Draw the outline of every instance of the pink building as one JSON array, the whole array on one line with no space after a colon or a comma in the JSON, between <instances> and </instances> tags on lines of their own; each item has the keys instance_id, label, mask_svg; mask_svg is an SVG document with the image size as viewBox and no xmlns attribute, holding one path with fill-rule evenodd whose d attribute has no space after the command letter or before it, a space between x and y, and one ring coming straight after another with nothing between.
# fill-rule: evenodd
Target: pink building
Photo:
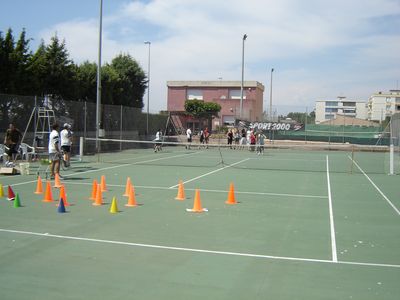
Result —
<instances>
[{"instance_id":1,"label":"pink building","mask_svg":"<svg viewBox=\"0 0 400 300\"><path fill-rule=\"evenodd\" d=\"M241 81L168 81L167 111L172 112L184 112L184 104L186 100L202 100L206 102L214 102L221 105L221 110L218 118L213 119L212 127L214 130L217 126L230 125L234 124L235 119L241 119L251 121L261 121L263 112L263 98L264 86L260 83L256 81L245 81L243 85L243 103L242 116L240 116ZM196 120L182 117L180 121L183 128L191 127L195 130L203 125L196 124Z\"/></svg>"}]
</instances>

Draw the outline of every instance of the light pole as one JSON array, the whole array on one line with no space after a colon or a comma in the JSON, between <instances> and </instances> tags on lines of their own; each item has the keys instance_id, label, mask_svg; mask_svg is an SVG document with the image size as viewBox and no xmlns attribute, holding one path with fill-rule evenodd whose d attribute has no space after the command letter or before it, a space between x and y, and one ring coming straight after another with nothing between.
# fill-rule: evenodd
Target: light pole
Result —
<instances>
[{"instance_id":1,"label":"light pole","mask_svg":"<svg viewBox=\"0 0 400 300\"><path fill-rule=\"evenodd\" d=\"M150 53L151 43L150 41L146 41L143 43L148 45L148 83L147 100L147 110L146 127L146 134L150 133L149 132L149 108L150 90Z\"/></svg>"},{"instance_id":2,"label":"light pole","mask_svg":"<svg viewBox=\"0 0 400 300\"><path fill-rule=\"evenodd\" d=\"M98 154L99 150L99 141L98 141L100 129L100 119L101 91L101 61L102 39L102 12L103 2L104 1L100 0L100 4L99 23L99 37L98 52L98 56L97 77L97 85L96 106L96 151Z\"/></svg>"},{"instance_id":3,"label":"light pole","mask_svg":"<svg viewBox=\"0 0 400 300\"><path fill-rule=\"evenodd\" d=\"M274 68L271 69L270 84L270 99L269 112L270 120L268 121L273 121L272 108L272 84L273 74Z\"/></svg>"},{"instance_id":4,"label":"light pole","mask_svg":"<svg viewBox=\"0 0 400 300\"><path fill-rule=\"evenodd\" d=\"M241 90L240 107L240 112L239 117L242 118L243 104L243 94L244 76L244 49L245 41L247 38L247 34L245 34L243 35L242 44L242 66L241 83Z\"/></svg>"}]
</instances>

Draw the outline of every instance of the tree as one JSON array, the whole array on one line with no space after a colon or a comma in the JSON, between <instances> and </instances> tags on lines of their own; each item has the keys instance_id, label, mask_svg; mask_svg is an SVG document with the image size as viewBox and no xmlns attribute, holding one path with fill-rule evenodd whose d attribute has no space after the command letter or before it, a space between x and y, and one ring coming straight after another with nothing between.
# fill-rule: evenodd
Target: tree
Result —
<instances>
[{"instance_id":1,"label":"tree","mask_svg":"<svg viewBox=\"0 0 400 300\"><path fill-rule=\"evenodd\" d=\"M112 102L110 104L131 106L132 107L143 108L143 96L147 87L147 82L146 77L144 72L136 61L128 54L121 54L112 60L111 65L110 65L118 75L118 80L115 86Z\"/></svg>"},{"instance_id":2,"label":"tree","mask_svg":"<svg viewBox=\"0 0 400 300\"><path fill-rule=\"evenodd\" d=\"M208 125L211 129L211 121L213 117L218 117L218 115L221 109L221 107L218 103L210 102L206 102L198 100L186 100L184 105L186 113L191 116L198 119L205 119L208 121Z\"/></svg>"}]
</instances>

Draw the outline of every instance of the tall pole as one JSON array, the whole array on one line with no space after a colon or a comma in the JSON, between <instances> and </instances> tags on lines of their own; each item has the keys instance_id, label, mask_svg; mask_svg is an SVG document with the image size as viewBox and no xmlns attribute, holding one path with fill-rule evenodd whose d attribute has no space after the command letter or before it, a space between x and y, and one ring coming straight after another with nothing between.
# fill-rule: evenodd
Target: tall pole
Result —
<instances>
[{"instance_id":1,"label":"tall pole","mask_svg":"<svg viewBox=\"0 0 400 300\"><path fill-rule=\"evenodd\" d=\"M103 0L100 0L100 6L99 27L99 36L98 53L98 57L97 78L97 86L96 107L96 152L100 151L99 150L99 142L98 137L99 139L100 123L100 116L101 94L101 61L102 39L102 14Z\"/></svg>"},{"instance_id":2,"label":"tall pole","mask_svg":"<svg viewBox=\"0 0 400 300\"><path fill-rule=\"evenodd\" d=\"M146 134L149 134L149 108L150 90L150 53L151 43L152 42L148 41L143 42L148 45L148 83L147 100L147 109L146 126Z\"/></svg>"},{"instance_id":3,"label":"tall pole","mask_svg":"<svg viewBox=\"0 0 400 300\"><path fill-rule=\"evenodd\" d=\"M245 34L243 35L242 44L242 66L241 83L241 90L240 107L240 112L239 117L242 118L243 106L243 94L244 76L244 49L245 41L247 38L247 34Z\"/></svg>"},{"instance_id":4,"label":"tall pole","mask_svg":"<svg viewBox=\"0 0 400 300\"><path fill-rule=\"evenodd\" d=\"M270 97L269 114L270 118L269 118L270 120L268 121L273 121L272 108L272 88L273 74L274 68L271 69L270 84Z\"/></svg>"}]
</instances>

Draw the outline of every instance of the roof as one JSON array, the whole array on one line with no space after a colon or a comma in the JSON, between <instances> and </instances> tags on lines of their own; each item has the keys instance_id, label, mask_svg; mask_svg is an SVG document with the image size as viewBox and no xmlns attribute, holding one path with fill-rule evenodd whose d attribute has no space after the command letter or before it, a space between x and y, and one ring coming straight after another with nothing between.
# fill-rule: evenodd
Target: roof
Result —
<instances>
[{"instance_id":1,"label":"roof","mask_svg":"<svg viewBox=\"0 0 400 300\"><path fill-rule=\"evenodd\" d=\"M241 86L241 81L223 81L220 80L216 81L167 81L167 86L170 87L188 87L195 88L212 87L216 87L233 88L231 87L240 88ZM264 87L260 82L256 81L244 81L242 85L246 88L259 88L263 91L264 91Z\"/></svg>"}]
</instances>

